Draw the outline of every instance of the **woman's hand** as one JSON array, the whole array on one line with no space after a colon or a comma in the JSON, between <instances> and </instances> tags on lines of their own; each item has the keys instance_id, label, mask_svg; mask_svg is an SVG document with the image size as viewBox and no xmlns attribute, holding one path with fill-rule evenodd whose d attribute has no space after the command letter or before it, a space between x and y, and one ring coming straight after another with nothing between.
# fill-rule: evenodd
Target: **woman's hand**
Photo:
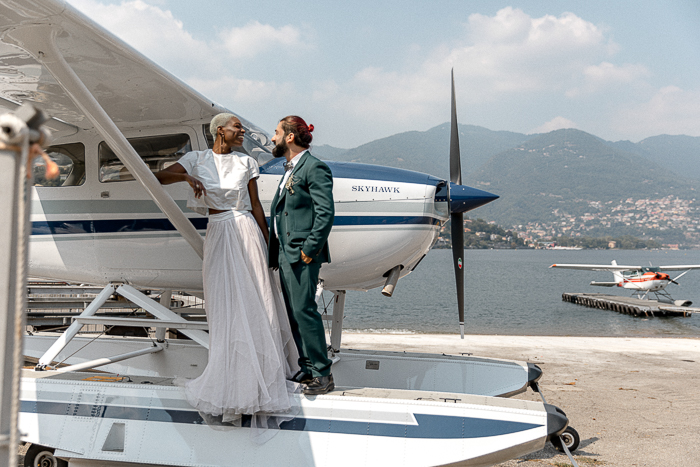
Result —
<instances>
[{"instance_id":1,"label":"woman's hand","mask_svg":"<svg viewBox=\"0 0 700 467\"><path fill-rule=\"evenodd\" d=\"M185 174L185 181L187 181L194 191L195 198L200 199L202 195L206 196L206 190L202 182L188 174Z\"/></svg>"},{"instance_id":2,"label":"woman's hand","mask_svg":"<svg viewBox=\"0 0 700 467\"><path fill-rule=\"evenodd\" d=\"M202 194L206 196L206 190L202 182L196 178L189 175L183 166L177 162L168 167L159 171L154 174L155 176L161 184L166 185L186 181L192 188L196 198L201 198Z\"/></svg>"}]
</instances>

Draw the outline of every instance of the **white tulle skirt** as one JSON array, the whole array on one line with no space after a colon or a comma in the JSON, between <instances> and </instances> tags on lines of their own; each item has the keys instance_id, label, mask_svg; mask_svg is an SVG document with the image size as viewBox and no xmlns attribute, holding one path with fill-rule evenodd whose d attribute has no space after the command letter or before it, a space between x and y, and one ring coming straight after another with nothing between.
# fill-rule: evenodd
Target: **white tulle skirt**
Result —
<instances>
[{"instance_id":1,"label":"white tulle skirt","mask_svg":"<svg viewBox=\"0 0 700 467\"><path fill-rule=\"evenodd\" d=\"M291 332L277 274L267 267L267 250L262 233L251 213L232 212L210 215L205 241L203 265L203 276L206 313L209 325L210 345L208 363L201 376L184 384L188 401L201 412L222 417L223 422L237 422L242 414L279 413L289 412L291 401L290 392L294 389L287 381L298 369L298 356Z\"/></svg>"}]
</instances>

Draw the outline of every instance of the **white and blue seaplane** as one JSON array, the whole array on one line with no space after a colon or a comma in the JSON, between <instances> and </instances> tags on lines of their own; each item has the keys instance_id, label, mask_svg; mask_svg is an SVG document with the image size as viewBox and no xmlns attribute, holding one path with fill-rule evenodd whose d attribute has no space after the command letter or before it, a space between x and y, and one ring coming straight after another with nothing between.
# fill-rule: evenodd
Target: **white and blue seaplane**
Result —
<instances>
[{"instance_id":1,"label":"white and blue seaplane","mask_svg":"<svg viewBox=\"0 0 700 467\"><path fill-rule=\"evenodd\" d=\"M213 115L227 110L202 96L60 0L0 0L0 98L6 111L28 101L47 112L54 141L48 152L62 170L58 181L44 181L39 172L32 190L30 276L99 286L102 290L62 334L39 333L25 338L24 355L38 360L36 368L23 370L19 424L23 441L31 443L25 465L125 466L162 465L184 466L247 465L362 466L387 465L422 466L487 466L542 449L548 440L561 446L568 420L560 409L545 403L509 398L537 385L541 370L529 363L464 356L416 354L340 349L345 292L382 287L389 296L400 278L413 270L436 241L440 227L451 218L460 323L463 334L463 213L491 201L498 196L462 185L453 84L451 163L451 180L399 169L348 163L328 162L334 176L335 222L329 243L333 262L322 269L320 289L333 294L330 346L336 390L324 396L295 396L296 413L264 443L253 442L249 428L218 423L190 407L174 378L194 378L206 367L208 346L207 322L185 319L170 303L171 291L202 292L202 239L207 219L185 208L188 185L161 186L152 175L188 152L212 144L206 128ZM266 133L241 117L246 129L243 151L256 158L262 167L258 187L266 211L283 172L281 160L271 159L271 142ZM155 339L108 336L98 339L81 336L82 327L91 324L155 328ZM150 319L106 316L97 311L114 295L127 300L149 313ZM176 330L190 339L167 339L165 329ZM144 290L163 290L159 303Z\"/></svg>"}]
</instances>

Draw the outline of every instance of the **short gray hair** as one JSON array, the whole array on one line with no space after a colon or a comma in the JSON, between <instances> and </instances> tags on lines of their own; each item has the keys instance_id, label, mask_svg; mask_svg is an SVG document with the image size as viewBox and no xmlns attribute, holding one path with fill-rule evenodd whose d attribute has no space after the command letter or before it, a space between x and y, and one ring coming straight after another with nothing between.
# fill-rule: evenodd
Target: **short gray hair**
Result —
<instances>
[{"instance_id":1,"label":"short gray hair","mask_svg":"<svg viewBox=\"0 0 700 467\"><path fill-rule=\"evenodd\" d=\"M210 124L210 132L212 136L216 139L217 135L217 128L225 126L231 118L239 118L234 115L230 113L220 113L213 117Z\"/></svg>"}]
</instances>

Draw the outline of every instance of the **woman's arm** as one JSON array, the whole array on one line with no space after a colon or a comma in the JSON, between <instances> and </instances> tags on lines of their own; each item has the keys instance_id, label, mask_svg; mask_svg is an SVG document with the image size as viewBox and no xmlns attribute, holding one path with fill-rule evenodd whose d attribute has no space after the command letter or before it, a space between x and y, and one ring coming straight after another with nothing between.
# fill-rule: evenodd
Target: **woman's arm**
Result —
<instances>
[{"instance_id":1,"label":"woman's arm","mask_svg":"<svg viewBox=\"0 0 700 467\"><path fill-rule=\"evenodd\" d=\"M259 198L256 179L251 179L248 183L248 187L252 208L251 212L262 232L265 239L266 244L269 243L269 235L268 228L264 212L261 204Z\"/></svg>"},{"instance_id":2,"label":"woman's arm","mask_svg":"<svg viewBox=\"0 0 700 467\"><path fill-rule=\"evenodd\" d=\"M180 163L176 163L154 174L158 180L163 185L167 185L179 182L186 181L193 189L196 198L200 198L203 194L206 196L206 190L203 184L197 179L188 174L184 167Z\"/></svg>"}]
</instances>

